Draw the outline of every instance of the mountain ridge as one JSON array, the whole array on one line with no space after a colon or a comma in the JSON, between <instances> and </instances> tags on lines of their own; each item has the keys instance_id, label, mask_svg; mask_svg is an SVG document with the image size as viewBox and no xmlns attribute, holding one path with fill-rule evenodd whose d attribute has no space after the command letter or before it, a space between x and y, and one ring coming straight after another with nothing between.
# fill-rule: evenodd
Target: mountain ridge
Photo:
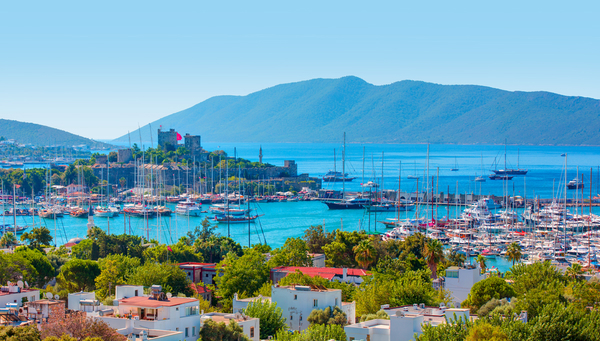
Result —
<instances>
[{"instance_id":1,"label":"mountain ridge","mask_svg":"<svg viewBox=\"0 0 600 341\"><path fill-rule=\"evenodd\" d=\"M159 125L166 129L173 128L183 134L201 135L204 141L229 142L338 142L343 131L347 132L348 143L421 143L502 144L506 139L514 144L581 145L600 145L600 101L585 97L565 96L543 91L528 92L503 90L479 85L445 85L409 80L398 81L387 85L374 85L354 76L335 79L318 79L276 85L244 96L215 96L184 110L171 114L151 123L155 140ZM142 128L143 140L150 140L148 124ZM126 142L128 135L124 135L113 142Z\"/></svg>"},{"instance_id":2,"label":"mountain ridge","mask_svg":"<svg viewBox=\"0 0 600 341\"><path fill-rule=\"evenodd\" d=\"M111 148L110 144L97 141L74 134L70 133L66 131L51 127L34 123L3 119L0 118L0 136L4 137L7 139L13 139L19 143L24 144L29 144L41 146L56 145L70 146L77 145L86 145L93 149L98 149Z\"/></svg>"}]
</instances>

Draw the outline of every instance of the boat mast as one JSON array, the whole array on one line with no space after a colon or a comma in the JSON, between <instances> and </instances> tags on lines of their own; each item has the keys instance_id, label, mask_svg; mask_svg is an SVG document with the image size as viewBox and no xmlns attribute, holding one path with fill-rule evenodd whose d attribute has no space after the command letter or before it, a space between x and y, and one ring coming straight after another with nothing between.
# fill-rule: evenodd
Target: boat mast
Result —
<instances>
[{"instance_id":1,"label":"boat mast","mask_svg":"<svg viewBox=\"0 0 600 341\"><path fill-rule=\"evenodd\" d=\"M397 201L397 221L395 222L399 222L400 203L400 199L401 183L401 161L399 161L399 170L398 185L398 189L396 201Z\"/></svg>"},{"instance_id":2,"label":"boat mast","mask_svg":"<svg viewBox=\"0 0 600 341\"><path fill-rule=\"evenodd\" d=\"M342 193L342 199L345 200L345 146L346 134L344 131L343 138L343 142L342 163L343 167L342 176L342 182L343 186Z\"/></svg>"},{"instance_id":3,"label":"boat mast","mask_svg":"<svg viewBox=\"0 0 600 341\"><path fill-rule=\"evenodd\" d=\"M362 173L361 190L361 198L365 197L364 196L364 177L365 159L365 148L363 145L363 151L362 164L363 162L362 169Z\"/></svg>"}]
</instances>

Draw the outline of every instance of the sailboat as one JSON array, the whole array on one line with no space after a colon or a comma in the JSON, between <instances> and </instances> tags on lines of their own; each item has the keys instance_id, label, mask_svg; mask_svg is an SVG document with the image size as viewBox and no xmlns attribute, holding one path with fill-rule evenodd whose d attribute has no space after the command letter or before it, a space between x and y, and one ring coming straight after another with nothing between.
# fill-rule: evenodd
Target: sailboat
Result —
<instances>
[{"instance_id":1,"label":"sailboat","mask_svg":"<svg viewBox=\"0 0 600 341\"><path fill-rule=\"evenodd\" d=\"M473 180L476 182L485 182L486 180L487 179L483 176L478 176ZM481 158L482 174L483 172L483 157L481 153Z\"/></svg>"},{"instance_id":2,"label":"sailboat","mask_svg":"<svg viewBox=\"0 0 600 341\"><path fill-rule=\"evenodd\" d=\"M457 163L456 156L455 158L455 167L450 170L453 171L458 171L459 169Z\"/></svg>"},{"instance_id":3,"label":"sailboat","mask_svg":"<svg viewBox=\"0 0 600 341\"><path fill-rule=\"evenodd\" d=\"M505 156L504 154L505 162L504 169L498 170L492 170L495 174L499 176L518 175L526 175L528 171L527 169L520 169L519 166L519 150L518 152L518 156L517 169L510 169L506 168L506 139L505 141ZM509 180L513 178L512 177L507 179Z\"/></svg>"},{"instance_id":4,"label":"sailboat","mask_svg":"<svg viewBox=\"0 0 600 341\"><path fill-rule=\"evenodd\" d=\"M336 171L336 159L335 148L334 151L334 169L333 171L329 170L322 178L324 182L342 182L351 181L357 178L355 177L348 177L348 173L344 173Z\"/></svg>"},{"instance_id":5,"label":"sailboat","mask_svg":"<svg viewBox=\"0 0 600 341\"><path fill-rule=\"evenodd\" d=\"M415 168L414 166L415 172L414 170L414 175L409 175L408 174L407 179L419 179L419 176L417 175L416 168L416 160L414 164Z\"/></svg>"},{"instance_id":6,"label":"sailboat","mask_svg":"<svg viewBox=\"0 0 600 341\"><path fill-rule=\"evenodd\" d=\"M345 199L345 178L342 181L342 201L327 201L323 202L328 206L329 209L362 209L366 206L371 204L371 198L359 198ZM342 155L343 165L343 169L342 173L345 173L345 132L344 134L344 147Z\"/></svg>"}]
</instances>

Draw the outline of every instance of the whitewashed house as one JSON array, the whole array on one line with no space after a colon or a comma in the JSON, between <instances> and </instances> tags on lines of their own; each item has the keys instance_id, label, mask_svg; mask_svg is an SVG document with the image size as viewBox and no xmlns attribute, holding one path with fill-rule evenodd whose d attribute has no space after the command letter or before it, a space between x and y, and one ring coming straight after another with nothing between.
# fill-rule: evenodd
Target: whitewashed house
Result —
<instances>
[{"instance_id":1,"label":"whitewashed house","mask_svg":"<svg viewBox=\"0 0 600 341\"><path fill-rule=\"evenodd\" d=\"M344 328L348 341L357 340L382 341L407 341L415 339L415 334L419 335L422 331L422 325L425 324L436 326L446 322L446 317L449 320L461 319L466 322L470 317L468 309L446 309L443 305L439 307L429 307L414 304L416 305L383 309L390 316L389 320L381 319L377 319L345 326Z\"/></svg>"},{"instance_id":2,"label":"whitewashed house","mask_svg":"<svg viewBox=\"0 0 600 341\"><path fill-rule=\"evenodd\" d=\"M278 307L282 309L283 314L290 329L295 330L304 330L311 324L306 320L312 311L316 309L324 309L328 307L339 307L346 315L349 323L355 322L355 302L342 302L342 294L341 289L335 289L319 288L307 286L291 285L293 286L273 286L271 298L272 302L276 302Z\"/></svg>"},{"instance_id":3,"label":"whitewashed house","mask_svg":"<svg viewBox=\"0 0 600 341\"><path fill-rule=\"evenodd\" d=\"M199 300L191 298L172 297L161 292L161 286L152 286L152 295L143 295L143 286L117 286L115 299L112 307L104 307L100 310L87 314L91 316L100 319L123 335L128 335L137 330L144 329L150 330L154 333L163 333L165 340L174 340L197 341L200 329Z\"/></svg>"}]
</instances>

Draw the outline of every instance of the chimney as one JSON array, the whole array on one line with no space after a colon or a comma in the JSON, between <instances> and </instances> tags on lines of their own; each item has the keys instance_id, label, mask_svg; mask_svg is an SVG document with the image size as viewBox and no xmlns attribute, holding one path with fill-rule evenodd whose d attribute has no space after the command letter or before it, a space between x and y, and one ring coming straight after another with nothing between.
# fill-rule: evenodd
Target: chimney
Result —
<instances>
[{"instance_id":1,"label":"chimney","mask_svg":"<svg viewBox=\"0 0 600 341\"><path fill-rule=\"evenodd\" d=\"M343 270L343 276L342 281L345 282L346 282L347 278L347 268L344 267Z\"/></svg>"}]
</instances>

